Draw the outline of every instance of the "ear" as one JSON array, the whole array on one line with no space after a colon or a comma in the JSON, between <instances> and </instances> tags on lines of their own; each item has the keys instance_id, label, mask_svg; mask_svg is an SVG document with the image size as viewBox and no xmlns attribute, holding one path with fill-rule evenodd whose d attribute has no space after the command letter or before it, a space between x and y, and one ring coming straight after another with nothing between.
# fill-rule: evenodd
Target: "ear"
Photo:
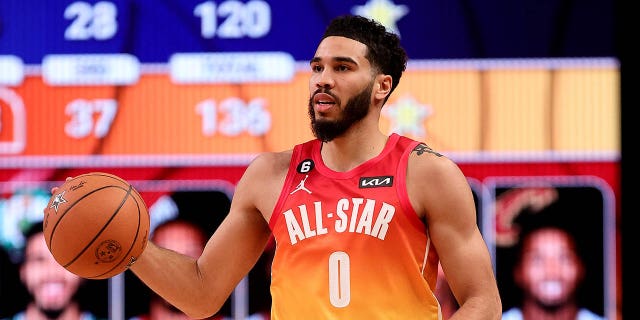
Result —
<instances>
[{"instance_id":1,"label":"ear","mask_svg":"<svg viewBox=\"0 0 640 320\"><path fill-rule=\"evenodd\" d=\"M388 75L381 74L376 77L376 82L374 86L374 97L377 99L382 100L386 98L390 93L392 85L392 76Z\"/></svg>"}]
</instances>

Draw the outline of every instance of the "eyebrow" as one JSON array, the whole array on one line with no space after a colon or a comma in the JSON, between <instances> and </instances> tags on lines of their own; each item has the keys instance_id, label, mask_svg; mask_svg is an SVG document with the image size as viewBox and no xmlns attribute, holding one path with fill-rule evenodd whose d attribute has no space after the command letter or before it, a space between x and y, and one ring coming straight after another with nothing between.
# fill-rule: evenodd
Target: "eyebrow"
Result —
<instances>
[{"instance_id":1,"label":"eyebrow","mask_svg":"<svg viewBox=\"0 0 640 320\"><path fill-rule=\"evenodd\" d=\"M337 62L344 62L354 64L358 64L356 61L351 58L347 57L338 56L331 59L332 61ZM322 60L323 59L319 57L315 57L309 62L312 63L318 62Z\"/></svg>"}]
</instances>

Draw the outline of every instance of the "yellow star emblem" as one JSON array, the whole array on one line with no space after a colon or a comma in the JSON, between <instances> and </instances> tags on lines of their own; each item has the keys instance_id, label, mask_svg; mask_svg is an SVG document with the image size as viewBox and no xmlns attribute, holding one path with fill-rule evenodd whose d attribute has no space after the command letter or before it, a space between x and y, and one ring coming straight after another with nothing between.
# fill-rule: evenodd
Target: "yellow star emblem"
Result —
<instances>
[{"instance_id":1,"label":"yellow star emblem","mask_svg":"<svg viewBox=\"0 0 640 320\"><path fill-rule=\"evenodd\" d=\"M386 27L391 32L399 36L401 35L397 26L397 21L399 20L409 12L408 6L404 5L397 5L390 0L369 0L365 5L359 6L353 6L352 13L372 19L377 21Z\"/></svg>"}]
</instances>

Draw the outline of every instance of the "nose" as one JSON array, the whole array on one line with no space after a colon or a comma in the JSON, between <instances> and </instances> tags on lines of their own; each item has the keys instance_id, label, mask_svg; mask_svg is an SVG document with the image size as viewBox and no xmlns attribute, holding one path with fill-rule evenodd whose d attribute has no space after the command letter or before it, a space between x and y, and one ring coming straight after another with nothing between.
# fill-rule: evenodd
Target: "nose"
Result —
<instances>
[{"instance_id":1,"label":"nose","mask_svg":"<svg viewBox=\"0 0 640 320\"><path fill-rule=\"evenodd\" d=\"M317 73L316 86L318 88L333 88L334 84L335 84L331 70L327 69L326 69L321 72L322 73Z\"/></svg>"}]
</instances>

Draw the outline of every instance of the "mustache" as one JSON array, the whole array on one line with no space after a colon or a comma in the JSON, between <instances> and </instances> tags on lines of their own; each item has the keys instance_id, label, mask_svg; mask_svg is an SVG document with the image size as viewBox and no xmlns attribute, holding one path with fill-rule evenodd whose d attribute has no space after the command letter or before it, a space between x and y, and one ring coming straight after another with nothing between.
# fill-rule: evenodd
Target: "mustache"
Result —
<instances>
[{"instance_id":1,"label":"mustache","mask_svg":"<svg viewBox=\"0 0 640 320\"><path fill-rule=\"evenodd\" d=\"M327 88L322 87L315 90L312 94L310 98L310 101L312 101L315 95L321 93L327 94L331 96L336 102L339 102L339 98L331 92L331 90Z\"/></svg>"}]
</instances>

